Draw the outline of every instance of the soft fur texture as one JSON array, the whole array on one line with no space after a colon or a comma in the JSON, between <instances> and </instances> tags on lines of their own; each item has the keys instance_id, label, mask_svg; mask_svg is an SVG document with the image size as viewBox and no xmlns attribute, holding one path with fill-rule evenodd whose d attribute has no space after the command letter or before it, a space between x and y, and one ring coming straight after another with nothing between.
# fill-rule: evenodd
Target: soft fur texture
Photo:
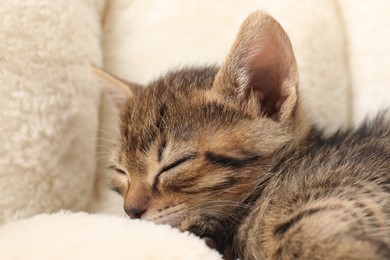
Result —
<instances>
[{"instance_id":1,"label":"soft fur texture","mask_svg":"<svg viewBox=\"0 0 390 260\"><path fill-rule=\"evenodd\" d=\"M55 212L61 209L101 211L122 214L122 200L105 188L103 175L107 173L103 157L111 141L106 139L115 135L113 106L101 96L99 85L89 72L88 65L102 66L125 79L143 83L177 65L183 65L221 62L240 24L250 11L263 8L281 22L291 37L300 70L300 86L307 94L307 105L313 118L331 131L340 126L348 126L352 121L361 121L367 114L376 112L378 108L390 103L390 76L388 72L389 54L389 2L385 0L367 2L362 0L318 1L302 0L298 2L291 0L261 1L221 1L170 0L164 1L142 0L44 0L38 1L0 0L0 224L46 212ZM0 243L19 240L12 233L19 234L17 223L11 223L6 235L1 236ZM39 231L57 232L45 224L52 216L30 220ZM138 235L146 232L141 227L124 238L125 243L131 244L138 240ZM58 220L61 225L75 225L75 234L83 227L77 226L78 217ZM65 236L57 241L59 247L72 239ZM121 231L114 229L105 233L108 238ZM82 216L90 221L99 223L99 217ZM0 250L0 259L7 259L6 251ZM25 240L38 241L35 233ZM106 245L107 250L116 246L116 241ZM151 237L160 231L148 231ZM183 245L182 249L189 254L188 246ZM109 223L123 220L110 219ZM17 250L28 250L19 246ZM28 245L34 247L41 243Z\"/></svg>"},{"instance_id":2,"label":"soft fur texture","mask_svg":"<svg viewBox=\"0 0 390 260\"><path fill-rule=\"evenodd\" d=\"M390 122L385 115L355 131L340 132L327 138L307 118L301 104L297 67L291 45L285 32L273 18L262 12L254 12L244 21L228 55L220 69L207 67L187 69L169 73L129 98L127 103L121 102L120 139L112 157L112 166L119 173L113 174L116 189L124 196L124 208L129 217L169 224L215 242L215 248L229 258L234 254L241 259L386 259L390 257ZM123 82L115 88L122 89Z\"/></svg>"}]
</instances>

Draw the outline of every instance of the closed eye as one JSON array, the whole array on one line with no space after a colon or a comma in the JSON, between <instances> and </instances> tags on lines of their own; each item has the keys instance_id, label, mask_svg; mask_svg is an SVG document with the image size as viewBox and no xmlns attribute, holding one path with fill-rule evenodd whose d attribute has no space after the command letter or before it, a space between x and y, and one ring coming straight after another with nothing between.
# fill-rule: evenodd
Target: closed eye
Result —
<instances>
[{"instance_id":1,"label":"closed eye","mask_svg":"<svg viewBox=\"0 0 390 260\"><path fill-rule=\"evenodd\" d=\"M109 166L109 169L115 170L117 173L124 175L126 175L126 172L123 170L113 165L114 166Z\"/></svg>"},{"instance_id":2,"label":"closed eye","mask_svg":"<svg viewBox=\"0 0 390 260\"><path fill-rule=\"evenodd\" d=\"M184 163L185 162L190 160L196 157L196 154L193 154L186 156L179 159L168 165L163 167L161 171L159 172L157 176L161 175L161 174L174 168Z\"/></svg>"},{"instance_id":3,"label":"closed eye","mask_svg":"<svg viewBox=\"0 0 390 260\"><path fill-rule=\"evenodd\" d=\"M157 186L159 179L159 178L161 175L162 174L188 161L195 158L196 157L196 153L195 153L188 155L181 158L175 161L174 162L163 167L160 172L156 175L152 188L154 192L158 192Z\"/></svg>"}]
</instances>

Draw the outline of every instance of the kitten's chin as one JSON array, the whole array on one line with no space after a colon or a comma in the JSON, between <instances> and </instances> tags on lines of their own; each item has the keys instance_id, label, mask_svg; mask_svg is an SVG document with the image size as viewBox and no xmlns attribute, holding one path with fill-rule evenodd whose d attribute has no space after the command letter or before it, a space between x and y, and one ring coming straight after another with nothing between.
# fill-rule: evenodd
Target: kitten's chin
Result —
<instances>
[{"instance_id":1,"label":"kitten's chin","mask_svg":"<svg viewBox=\"0 0 390 260\"><path fill-rule=\"evenodd\" d=\"M147 216L141 219L143 220L156 223L156 224L167 225L172 226L170 227L178 228L180 224L183 219L183 217L179 216L161 216L157 217L151 216Z\"/></svg>"}]
</instances>

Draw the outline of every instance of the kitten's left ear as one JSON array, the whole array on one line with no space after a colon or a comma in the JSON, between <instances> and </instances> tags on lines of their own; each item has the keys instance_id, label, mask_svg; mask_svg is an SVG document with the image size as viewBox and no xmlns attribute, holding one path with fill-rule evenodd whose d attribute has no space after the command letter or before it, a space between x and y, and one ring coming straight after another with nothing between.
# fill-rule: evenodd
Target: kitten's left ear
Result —
<instances>
[{"instance_id":1,"label":"kitten's left ear","mask_svg":"<svg viewBox=\"0 0 390 260\"><path fill-rule=\"evenodd\" d=\"M104 90L112 99L117 107L117 108L121 108L124 103L129 99L132 99L137 93L139 91L143 88L141 85L126 82L101 69L92 66L91 69L94 75L98 77L102 81L102 85Z\"/></svg>"},{"instance_id":2,"label":"kitten's left ear","mask_svg":"<svg viewBox=\"0 0 390 260\"><path fill-rule=\"evenodd\" d=\"M238 99L243 102L248 102L254 99L259 106L259 110L261 114L277 121L283 121L289 117L297 101L298 71L292 47L289 38L279 23L270 16L262 12L255 12L246 19L241 26L240 30L227 58L216 76L213 89L228 98Z\"/></svg>"}]
</instances>

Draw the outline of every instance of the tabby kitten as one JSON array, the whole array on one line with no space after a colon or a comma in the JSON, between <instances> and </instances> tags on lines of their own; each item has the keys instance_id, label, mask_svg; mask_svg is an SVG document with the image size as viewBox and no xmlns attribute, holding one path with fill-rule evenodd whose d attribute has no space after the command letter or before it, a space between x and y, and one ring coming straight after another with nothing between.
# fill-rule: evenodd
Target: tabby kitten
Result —
<instances>
[{"instance_id":1,"label":"tabby kitten","mask_svg":"<svg viewBox=\"0 0 390 260\"><path fill-rule=\"evenodd\" d=\"M130 217L172 225L183 231L189 231L205 239L208 244L229 257L228 248L233 248L234 258L251 259L390 259L390 124L385 115L355 130L343 132L327 137L306 121L299 97L297 65L288 36L276 21L265 13L255 12L245 20L225 62L219 69L211 67L186 69L170 73L134 94L126 84L115 79L108 86L121 109L120 140L113 157L113 168L117 170L113 178L114 187L124 198L124 209ZM111 76L98 72L107 79Z\"/></svg>"}]
</instances>

